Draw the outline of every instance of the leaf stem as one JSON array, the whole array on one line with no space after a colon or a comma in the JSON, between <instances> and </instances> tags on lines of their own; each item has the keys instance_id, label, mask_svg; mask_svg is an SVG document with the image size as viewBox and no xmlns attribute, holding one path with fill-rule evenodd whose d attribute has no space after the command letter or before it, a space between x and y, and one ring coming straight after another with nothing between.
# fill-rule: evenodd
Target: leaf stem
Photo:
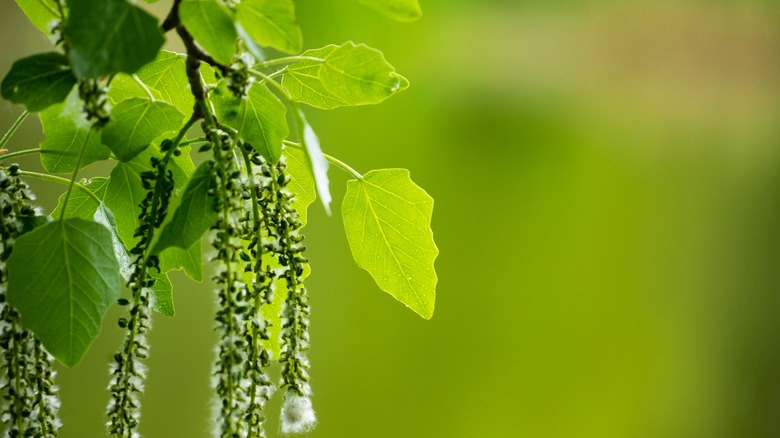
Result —
<instances>
[{"instance_id":1,"label":"leaf stem","mask_svg":"<svg viewBox=\"0 0 780 438\"><path fill-rule=\"evenodd\" d=\"M41 152L41 148L34 148L18 151L3 154L0 150L0 161L11 158L39 153Z\"/></svg>"},{"instance_id":2,"label":"leaf stem","mask_svg":"<svg viewBox=\"0 0 780 438\"><path fill-rule=\"evenodd\" d=\"M81 147L68 188L63 202L63 207L59 219L61 223L64 218L66 209L70 196L73 187L76 181L82 160L90 137L92 133L92 128L87 133L85 137L84 141Z\"/></svg>"},{"instance_id":3,"label":"leaf stem","mask_svg":"<svg viewBox=\"0 0 780 438\"><path fill-rule=\"evenodd\" d=\"M131 75L134 81L144 90L148 97L151 102L155 102L156 100L153 94L149 88L146 85L137 75L138 74L133 74Z\"/></svg>"},{"instance_id":4,"label":"leaf stem","mask_svg":"<svg viewBox=\"0 0 780 438\"><path fill-rule=\"evenodd\" d=\"M281 93L287 100L292 101L292 98L288 91L288 90L272 79L272 77L261 72L256 70L250 69L250 73L257 76Z\"/></svg>"},{"instance_id":5,"label":"leaf stem","mask_svg":"<svg viewBox=\"0 0 780 438\"><path fill-rule=\"evenodd\" d=\"M323 153L323 156L331 163L342 169L344 171L350 174L359 180L363 180L363 175L358 172L353 168L340 160L330 155ZM304 149L302 145L298 143L286 140L282 142L287 146L302 150Z\"/></svg>"},{"instance_id":6,"label":"leaf stem","mask_svg":"<svg viewBox=\"0 0 780 438\"><path fill-rule=\"evenodd\" d=\"M43 180L51 181L63 184L69 184L72 182L68 179L54 175L45 174L31 171L21 171L20 169L21 174L27 176ZM77 182L74 182L73 185L81 190L97 202L101 204L102 200L98 196L87 187Z\"/></svg>"},{"instance_id":7,"label":"leaf stem","mask_svg":"<svg viewBox=\"0 0 780 438\"><path fill-rule=\"evenodd\" d=\"M290 56L275 59L263 62L261 64L262 67L267 67L275 65L292 63L300 61L305 61L324 62L324 59L315 57L307 56Z\"/></svg>"},{"instance_id":8,"label":"leaf stem","mask_svg":"<svg viewBox=\"0 0 780 438\"><path fill-rule=\"evenodd\" d=\"M0 140L0 149L3 149L7 143L22 123L28 116L30 113L26 109L17 119L11 127L3 136Z\"/></svg>"}]
</instances>

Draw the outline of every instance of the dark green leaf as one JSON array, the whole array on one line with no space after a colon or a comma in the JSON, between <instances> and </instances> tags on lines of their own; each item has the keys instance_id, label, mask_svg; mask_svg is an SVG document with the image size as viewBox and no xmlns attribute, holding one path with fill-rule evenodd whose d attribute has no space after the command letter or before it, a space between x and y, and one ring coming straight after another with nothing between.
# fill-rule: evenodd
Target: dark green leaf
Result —
<instances>
[{"instance_id":1,"label":"dark green leaf","mask_svg":"<svg viewBox=\"0 0 780 438\"><path fill-rule=\"evenodd\" d=\"M438 254L430 226L433 204L433 199L422 189L411 181L408 170L403 169L388 169L368 172L362 180L349 180L347 190L342 206L342 214L349 243L354 258L358 265L369 272L380 287L424 318L429 319L433 316L437 278L433 264Z\"/></svg>"},{"instance_id":2,"label":"dark green leaf","mask_svg":"<svg viewBox=\"0 0 780 438\"><path fill-rule=\"evenodd\" d=\"M175 107L168 103L139 98L132 98L120 102L112 111L111 120L102 131L102 142L112 150L121 161L129 161L142 152L157 138L168 133L175 133L182 126L184 115Z\"/></svg>"},{"instance_id":3,"label":"dark green leaf","mask_svg":"<svg viewBox=\"0 0 780 438\"><path fill-rule=\"evenodd\" d=\"M246 97L238 98L231 93L223 82L212 94L212 99L218 117L222 123L238 131L238 135L247 143L251 144L259 153L272 163L278 162L281 155L282 142L289 134L289 129L286 118L286 107L265 85L258 83L253 84Z\"/></svg>"},{"instance_id":4,"label":"dark green leaf","mask_svg":"<svg viewBox=\"0 0 780 438\"><path fill-rule=\"evenodd\" d=\"M407 22L417 20L422 16L422 12L418 0L361 0L361 2L398 21Z\"/></svg>"},{"instance_id":5,"label":"dark green leaf","mask_svg":"<svg viewBox=\"0 0 780 438\"><path fill-rule=\"evenodd\" d=\"M183 0L179 7L179 16L181 21L203 49L207 52L218 62L224 65L232 64L236 44L237 36L231 11L219 0Z\"/></svg>"},{"instance_id":6,"label":"dark green leaf","mask_svg":"<svg viewBox=\"0 0 780 438\"><path fill-rule=\"evenodd\" d=\"M51 34L51 25L54 21L59 19L60 15L55 0L16 0L16 2L35 27L47 34Z\"/></svg>"},{"instance_id":7,"label":"dark green leaf","mask_svg":"<svg viewBox=\"0 0 780 438\"><path fill-rule=\"evenodd\" d=\"M294 100L318 108L327 110L349 105L334 95L325 88L320 77L320 68L324 59L339 46L329 45L322 48L305 51L301 56L322 59L323 61L303 60L289 65L282 76L282 85L287 89Z\"/></svg>"},{"instance_id":8,"label":"dark green leaf","mask_svg":"<svg viewBox=\"0 0 780 438\"><path fill-rule=\"evenodd\" d=\"M216 209L216 197L208 193L215 185L212 176L213 161L206 161L199 166L192 175L170 220L164 224L158 240L151 251L156 254L169 247L176 247L184 249L188 249L200 240L201 236L218 221L218 213Z\"/></svg>"},{"instance_id":9,"label":"dark green leaf","mask_svg":"<svg viewBox=\"0 0 780 438\"><path fill-rule=\"evenodd\" d=\"M14 63L10 71L3 80L0 89L3 98L14 103L23 104L30 112L36 112L65 100L76 83L76 79L71 70L67 58L56 51L34 55L19 60Z\"/></svg>"},{"instance_id":10,"label":"dark green leaf","mask_svg":"<svg viewBox=\"0 0 780 438\"><path fill-rule=\"evenodd\" d=\"M394 67L387 62L381 52L362 44L356 45L351 42L347 42L336 48L326 56L319 72L319 76L325 89L339 99L351 105L376 104L399 92L408 85L408 81L396 73Z\"/></svg>"},{"instance_id":11,"label":"dark green leaf","mask_svg":"<svg viewBox=\"0 0 780 438\"><path fill-rule=\"evenodd\" d=\"M107 310L119 296L120 286L119 267L113 252L110 232L103 225L78 218L72 218L49 223L17 239L13 253L8 262L9 279L8 288L8 301L19 310L24 326L35 333L50 353L66 366L73 366L79 363L100 330L103 318Z\"/></svg>"},{"instance_id":12,"label":"dark green leaf","mask_svg":"<svg viewBox=\"0 0 780 438\"><path fill-rule=\"evenodd\" d=\"M69 12L68 22L63 31L63 35L69 47L69 57L74 71L78 77L99 77L121 72L134 73L144 65L154 60L164 40L156 18L138 7L125 0L68 0Z\"/></svg>"},{"instance_id":13,"label":"dark green leaf","mask_svg":"<svg viewBox=\"0 0 780 438\"><path fill-rule=\"evenodd\" d=\"M110 150L100 143L100 136L95 133L89 135L91 128L82 111L82 103L78 96L78 92L74 89L64 103L51 106L39 114L45 139L41 144L41 161L46 170L53 173L73 173L80 152L86 141L86 148L79 167L83 167L94 162L107 159L110 155Z\"/></svg>"},{"instance_id":14,"label":"dark green leaf","mask_svg":"<svg viewBox=\"0 0 780 438\"><path fill-rule=\"evenodd\" d=\"M302 44L302 36L295 13L295 7L292 0L243 0L236 8L236 17L238 22L253 39L263 46L269 46L288 53L295 53L301 50Z\"/></svg>"}]
</instances>

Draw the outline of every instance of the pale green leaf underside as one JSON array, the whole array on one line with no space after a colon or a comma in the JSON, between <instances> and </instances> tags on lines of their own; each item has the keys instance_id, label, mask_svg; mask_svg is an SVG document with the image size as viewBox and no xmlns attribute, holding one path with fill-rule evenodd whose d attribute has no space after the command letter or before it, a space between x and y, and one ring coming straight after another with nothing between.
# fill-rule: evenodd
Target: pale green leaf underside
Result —
<instances>
[{"instance_id":1,"label":"pale green leaf underside","mask_svg":"<svg viewBox=\"0 0 780 438\"><path fill-rule=\"evenodd\" d=\"M82 110L82 104L78 96L78 91L74 89L63 104L54 105L39 113L45 139L41 144L41 161L46 170L53 173L73 173L81 149L90 130L90 126L85 117ZM110 155L110 150L101 144L99 134L91 133L87 142L85 152L80 164L83 167L94 162L107 159Z\"/></svg>"},{"instance_id":2,"label":"pale green leaf underside","mask_svg":"<svg viewBox=\"0 0 780 438\"><path fill-rule=\"evenodd\" d=\"M112 150L119 160L126 162L131 160L146 149L157 138L167 133L173 133L179 129L183 122L184 116L176 107L168 103L140 98L130 98L119 103L112 111L111 120L102 131L102 143Z\"/></svg>"},{"instance_id":3,"label":"pale green leaf underside","mask_svg":"<svg viewBox=\"0 0 780 438\"><path fill-rule=\"evenodd\" d=\"M48 35L51 34L50 25L53 21L59 18L59 14L55 0L16 0L16 2L34 26Z\"/></svg>"},{"instance_id":4,"label":"pale green leaf underside","mask_svg":"<svg viewBox=\"0 0 780 438\"><path fill-rule=\"evenodd\" d=\"M8 301L20 311L24 326L34 332L43 343L48 351L66 366L73 366L79 363L100 330L105 313L118 297L120 289L119 267L113 252L110 232L102 224L77 218L71 218L60 221L51 222L17 239L13 254L8 262L9 279L8 288Z\"/></svg>"},{"instance_id":5,"label":"pale green leaf underside","mask_svg":"<svg viewBox=\"0 0 780 438\"><path fill-rule=\"evenodd\" d=\"M369 272L382 290L387 292L427 320L433 316L437 278L434 268L434 261L438 254L430 226L433 204L433 199L422 189L411 181L408 170L403 169L388 169L368 172L362 180L350 180L347 184L347 191L342 206L342 214L349 244L354 258L358 265Z\"/></svg>"},{"instance_id":6,"label":"pale green leaf underside","mask_svg":"<svg viewBox=\"0 0 780 438\"><path fill-rule=\"evenodd\" d=\"M205 50L218 62L228 66L233 60L237 36L232 15L225 5L217 0L183 0L179 7L179 14L181 21L199 44Z\"/></svg>"},{"instance_id":7,"label":"pale green leaf underside","mask_svg":"<svg viewBox=\"0 0 780 438\"><path fill-rule=\"evenodd\" d=\"M418 0L359 0L364 4L371 7L393 19L404 22L413 21L418 19L422 16L422 12Z\"/></svg>"},{"instance_id":8,"label":"pale green leaf underside","mask_svg":"<svg viewBox=\"0 0 780 438\"><path fill-rule=\"evenodd\" d=\"M250 37L263 46L269 46L288 53L296 53L302 49L302 35L296 19L294 4L292 0L243 0L236 8L236 17L238 22Z\"/></svg>"}]
</instances>

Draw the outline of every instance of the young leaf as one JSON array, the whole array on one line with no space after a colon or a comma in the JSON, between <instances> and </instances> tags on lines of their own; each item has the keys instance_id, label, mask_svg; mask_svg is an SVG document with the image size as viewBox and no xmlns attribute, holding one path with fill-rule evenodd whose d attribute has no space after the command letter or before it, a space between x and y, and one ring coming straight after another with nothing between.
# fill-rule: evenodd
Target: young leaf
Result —
<instances>
[{"instance_id":1,"label":"young leaf","mask_svg":"<svg viewBox=\"0 0 780 438\"><path fill-rule=\"evenodd\" d=\"M155 283L151 289L153 295L152 306L153 304L153 309L164 316L173 317L175 313L173 298L173 287L171 282L167 273L161 272L151 269L148 274L155 280Z\"/></svg>"},{"instance_id":2,"label":"young leaf","mask_svg":"<svg viewBox=\"0 0 780 438\"><path fill-rule=\"evenodd\" d=\"M171 219L164 224L157 241L153 248L152 252L156 254L170 247L175 247L187 249L197 242L205 232L211 228L218 221L218 213L216 209L216 197L209 193L215 186L212 176L213 161L206 161L199 166L192 175L181 197L180 203L173 213Z\"/></svg>"},{"instance_id":3,"label":"young leaf","mask_svg":"<svg viewBox=\"0 0 780 438\"><path fill-rule=\"evenodd\" d=\"M339 99L351 105L376 104L399 92L404 84L408 84L407 80L396 73L394 67L385 60L382 52L362 44L356 45L352 42L346 42L341 46L334 49L326 56L319 72L319 76L325 89Z\"/></svg>"},{"instance_id":4,"label":"young leaf","mask_svg":"<svg viewBox=\"0 0 780 438\"><path fill-rule=\"evenodd\" d=\"M228 90L224 81L212 94L212 99L218 117L222 123L238 131L239 137L253 146L255 150L272 163L278 162L281 155L282 143L289 133L286 117L286 108L282 102L261 83L254 83L245 97L237 98Z\"/></svg>"},{"instance_id":5,"label":"young leaf","mask_svg":"<svg viewBox=\"0 0 780 438\"><path fill-rule=\"evenodd\" d=\"M80 164L83 167L94 162L107 159L110 155L110 150L100 143L100 136L95 134L89 135L90 125L82 111L82 103L78 96L78 92L74 89L64 103L53 105L40 113L40 119L45 139L41 144L41 162L46 170L53 173L73 173L80 151L86 139L87 141L86 148Z\"/></svg>"},{"instance_id":6,"label":"young leaf","mask_svg":"<svg viewBox=\"0 0 780 438\"><path fill-rule=\"evenodd\" d=\"M8 301L19 310L24 326L35 333L49 352L65 365L70 367L79 363L94 339L100 331L102 320L107 310L118 298L121 285L118 271L119 267L113 252L110 232L101 224L77 218L71 218L60 221L51 222L17 239L12 256L8 259Z\"/></svg>"},{"instance_id":7,"label":"young leaf","mask_svg":"<svg viewBox=\"0 0 780 438\"><path fill-rule=\"evenodd\" d=\"M155 60L141 68L135 75L143 82L156 98L173 105L184 114L192 113L194 99L188 87L188 81L186 74L185 56L176 53L165 51L160 51ZM116 104L133 97L147 97L145 90L129 75L119 74L111 82L108 96Z\"/></svg>"},{"instance_id":8,"label":"young leaf","mask_svg":"<svg viewBox=\"0 0 780 438\"><path fill-rule=\"evenodd\" d=\"M55 0L16 0L16 2L34 26L48 35L51 34L51 23L61 18Z\"/></svg>"},{"instance_id":9,"label":"young leaf","mask_svg":"<svg viewBox=\"0 0 780 438\"><path fill-rule=\"evenodd\" d=\"M3 80L0 86L0 92L3 98L14 103L23 104L30 112L36 112L65 100L76 83L76 79L70 68L68 60L64 55L56 52L48 52L27 57L14 62L10 71Z\"/></svg>"},{"instance_id":10,"label":"young leaf","mask_svg":"<svg viewBox=\"0 0 780 438\"><path fill-rule=\"evenodd\" d=\"M243 0L236 8L236 17L238 22L248 34L261 45L272 47L284 52L293 53L299 52L302 47L302 36L295 13L295 7L292 0Z\"/></svg>"},{"instance_id":11,"label":"young leaf","mask_svg":"<svg viewBox=\"0 0 780 438\"><path fill-rule=\"evenodd\" d=\"M301 142L306 156L309 167L315 180L317 192L324 207L328 215L330 215L330 203L332 199L329 189L329 180L327 175L328 167L328 163L321 149L318 137L306 119L304 114L298 109L298 115L297 124L301 132L299 133Z\"/></svg>"},{"instance_id":12,"label":"young leaf","mask_svg":"<svg viewBox=\"0 0 780 438\"><path fill-rule=\"evenodd\" d=\"M234 21L231 11L219 0L183 0L179 7L179 16L181 21L199 44L207 52L218 62L226 66L232 63L236 45L237 35L234 25Z\"/></svg>"},{"instance_id":13,"label":"young leaf","mask_svg":"<svg viewBox=\"0 0 780 438\"><path fill-rule=\"evenodd\" d=\"M149 146L153 140L164 134L176 132L183 123L184 115L172 105L167 103L140 98L132 98L120 102L112 111L111 120L102 131L102 142L113 151L119 160L126 162L131 160Z\"/></svg>"},{"instance_id":14,"label":"young leaf","mask_svg":"<svg viewBox=\"0 0 780 438\"><path fill-rule=\"evenodd\" d=\"M299 221L300 219L304 226L307 222L307 211L309 206L313 203L316 198L316 189L313 175L304 151L296 148L285 148L282 154L286 157L287 171L292 180L288 183L288 188L295 196L292 201L292 207L299 213Z\"/></svg>"},{"instance_id":15,"label":"young leaf","mask_svg":"<svg viewBox=\"0 0 780 438\"><path fill-rule=\"evenodd\" d=\"M69 57L76 76L94 78L122 72L133 73L155 58L164 41L163 37L156 18L138 7L125 0L68 0L69 16L63 34L69 48Z\"/></svg>"},{"instance_id":16,"label":"young leaf","mask_svg":"<svg viewBox=\"0 0 780 438\"><path fill-rule=\"evenodd\" d=\"M438 252L430 227L433 199L422 189L411 181L408 170L403 169L388 169L368 172L362 180L349 180L347 190L342 206L342 214L349 243L354 258L358 265L370 273L381 289L389 293L424 318L429 319L433 316L437 278L433 265Z\"/></svg>"},{"instance_id":17,"label":"young leaf","mask_svg":"<svg viewBox=\"0 0 780 438\"><path fill-rule=\"evenodd\" d=\"M417 20L422 16L422 12L418 0L361 0L362 3L373 8L382 13L398 21L407 22Z\"/></svg>"},{"instance_id":18,"label":"young leaf","mask_svg":"<svg viewBox=\"0 0 780 438\"><path fill-rule=\"evenodd\" d=\"M323 61L303 60L289 65L282 76L282 84L288 91L294 100L314 107L327 110L349 105L335 96L325 88L320 77L320 69ZM329 45L322 48L305 51L301 56L324 59L339 46Z\"/></svg>"}]
</instances>

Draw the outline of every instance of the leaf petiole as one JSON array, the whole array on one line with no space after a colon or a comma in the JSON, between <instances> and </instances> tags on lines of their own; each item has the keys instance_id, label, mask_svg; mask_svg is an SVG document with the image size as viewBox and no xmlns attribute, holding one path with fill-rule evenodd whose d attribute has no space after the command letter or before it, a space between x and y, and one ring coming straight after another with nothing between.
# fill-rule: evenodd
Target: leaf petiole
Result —
<instances>
[{"instance_id":1,"label":"leaf petiole","mask_svg":"<svg viewBox=\"0 0 780 438\"><path fill-rule=\"evenodd\" d=\"M295 63L293 62L303 61L324 62L324 59L315 57L307 56L290 56L288 57L282 57L267 61L261 63L261 67L265 68L270 66L284 64Z\"/></svg>"},{"instance_id":2,"label":"leaf petiole","mask_svg":"<svg viewBox=\"0 0 780 438\"><path fill-rule=\"evenodd\" d=\"M26 171L20 170L20 174L27 176L43 180L46 180L68 185L72 182L69 179L53 175L45 174L32 171ZM81 190L89 196L99 204L103 202L95 193L85 186L77 182L74 182L73 185L77 188Z\"/></svg>"},{"instance_id":3,"label":"leaf petiole","mask_svg":"<svg viewBox=\"0 0 780 438\"><path fill-rule=\"evenodd\" d=\"M323 153L323 156L331 163L335 165L344 171L350 174L357 179L362 181L364 176L350 166L338 159L334 157L327 154ZM289 146L297 149L304 150L303 146L299 143L294 142L285 140L283 142L285 146Z\"/></svg>"},{"instance_id":4,"label":"leaf petiole","mask_svg":"<svg viewBox=\"0 0 780 438\"><path fill-rule=\"evenodd\" d=\"M25 110L17 119L11 127L3 136L0 140L0 150L3 149L13 135L22 123L28 116L30 112Z\"/></svg>"},{"instance_id":5,"label":"leaf petiole","mask_svg":"<svg viewBox=\"0 0 780 438\"><path fill-rule=\"evenodd\" d=\"M42 149L38 148L30 149L12 152L7 153L3 154L0 150L0 161L11 158L40 153Z\"/></svg>"},{"instance_id":6,"label":"leaf petiole","mask_svg":"<svg viewBox=\"0 0 780 438\"><path fill-rule=\"evenodd\" d=\"M148 97L151 102L155 102L156 100L153 94L149 88L147 86L136 74L132 74L131 76L136 83L142 88Z\"/></svg>"}]
</instances>

